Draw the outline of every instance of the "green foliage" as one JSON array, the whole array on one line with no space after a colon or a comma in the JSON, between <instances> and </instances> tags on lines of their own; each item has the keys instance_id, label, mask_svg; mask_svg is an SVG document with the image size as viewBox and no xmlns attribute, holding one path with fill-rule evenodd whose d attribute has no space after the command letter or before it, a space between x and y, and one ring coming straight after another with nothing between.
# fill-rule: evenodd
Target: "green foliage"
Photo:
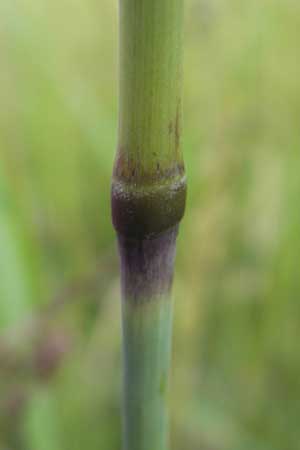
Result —
<instances>
[{"instance_id":1,"label":"green foliage","mask_svg":"<svg viewBox=\"0 0 300 450\"><path fill-rule=\"evenodd\" d=\"M186 0L183 146L189 182L187 212L180 231L175 287L175 319L171 405L173 449L234 450L268 450L297 449L300 440L299 425L300 403L298 342L299 326L299 195L300 191L299 124L300 99L298 50L300 35L300 6L295 0L273 0L245 2L238 0ZM1 0L0 5L0 42L1 60L0 83L0 327L0 449L25 450L46 449L111 449L120 447L120 317L118 267L115 240L110 218L110 179L116 145L117 89L117 18L116 3L109 1L54 0L50 2L31 0ZM46 341L46 349L52 349L45 361L38 356L42 336ZM48 343L48 336L54 336L55 346ZM41 311L45 321L39 327Z\"/></svg>"},{"instance_id":2,"label":"green foliage","mask_svg":"<svg viewBox=\"0 0 300 450\"><path fill-rule=\"evenodd\" d=\"M8 327L14 323L27 312L30 311L32 298L29 286L29 274L26 265L26 261L23 249L23 242L24 238L17 224L17 219L12 197L6 188L6 180L0 171L0 243L1 253L0 276L0 296L1 300L0 309L0 327Z\"/></svg>"}]
</instances>

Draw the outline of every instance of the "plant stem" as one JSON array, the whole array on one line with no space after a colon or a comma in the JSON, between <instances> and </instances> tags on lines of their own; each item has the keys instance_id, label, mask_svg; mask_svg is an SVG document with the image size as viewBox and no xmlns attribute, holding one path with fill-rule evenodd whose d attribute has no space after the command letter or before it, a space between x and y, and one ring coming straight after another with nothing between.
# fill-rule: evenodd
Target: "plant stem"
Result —
<instances>
[{"instance_id":1,"label":"plant stem","mask_svg":"<svg viewBox=\"0 0 300 450\"><path fill-rule=\"evenodd\" d=\"M183 8L182 0L120 0L120 90L119 141L112 182L112 211L113 223L117 232L121 262L124 372L124 450L168 450L168 421L167 400L172 320L171 290L178 225L184 213L186 190L184 167L180 146L181 124L182 34Z\"/></svg>"},{"instance_id":2,"label":"plant stem","mask_svg":"<svg viewBox=\"0 0 300 450\"><path fill-rule=\"evenodd\" d=\"M124 446L126 450L167 450L167 410L168 376L170 353L172 305L170 293L177 229L173 228L156 238L149 240L129 240L125 238L119 238L122 271L123 317L124 388Z\"/></svg>"}]
</instances>

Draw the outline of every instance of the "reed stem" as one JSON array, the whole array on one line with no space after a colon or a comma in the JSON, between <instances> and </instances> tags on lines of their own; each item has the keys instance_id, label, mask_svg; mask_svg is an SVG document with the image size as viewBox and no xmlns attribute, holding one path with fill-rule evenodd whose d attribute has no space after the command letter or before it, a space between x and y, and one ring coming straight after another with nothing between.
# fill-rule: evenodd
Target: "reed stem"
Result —
<instances>
[{"instance_id":1,"label":"reed stem","mask_svg":"<svg viewBox=\"0 0 300 450\"><path fill-rule=\"evenodd\" d=\"M184 213L186 190L183 160L180 147L181 125L182 34L183 0L120 0L120 93L118 146L112 181L112 213L113 223L117 232L121 266L124 379L124 434L123 438L124 450L168 450L168 409L167 404L172 322L172 305L171 292L178 225Z\"/></svg>"}]
</instances>

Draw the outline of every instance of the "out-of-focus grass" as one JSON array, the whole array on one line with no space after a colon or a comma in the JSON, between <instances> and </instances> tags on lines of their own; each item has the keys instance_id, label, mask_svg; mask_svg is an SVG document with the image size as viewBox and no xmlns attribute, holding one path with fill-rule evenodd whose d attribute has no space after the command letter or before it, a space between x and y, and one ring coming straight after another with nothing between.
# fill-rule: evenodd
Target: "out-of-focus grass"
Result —
<instances>
[{"instance_id":1,"label":"out-of-focus grass","mask_svg":"<svg viewBox=\"0 0 300 450\"><path fill-rule=\"evenodd\" d=\"M298 201L300 193L299 125L300 103L298 48L300 36L300 4L295 0L270 0L246 2L239 0L186 0L185 64L185 104L184 149L189 182L188 205L179 240L175 288L175 323L171 405L173 449L229 450L296 450L300 440L299 424L300 401L298 340L300 323L300 278L298 273L300 216ZM0 450L111 449L120 448L120 326L118 265L109 207L110 176L116 142L117 102L117 3L106 0L54 0L50 2L33 0L1 0L0 5L0 153Z\"/></svg>"}]
</instances>

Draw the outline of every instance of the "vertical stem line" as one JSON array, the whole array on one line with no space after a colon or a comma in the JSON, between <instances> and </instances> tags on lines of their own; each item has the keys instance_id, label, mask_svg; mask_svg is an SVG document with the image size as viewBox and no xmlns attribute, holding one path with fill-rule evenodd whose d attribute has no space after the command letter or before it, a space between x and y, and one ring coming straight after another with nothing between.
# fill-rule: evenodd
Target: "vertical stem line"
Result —
<instances>
[{"instance_id":1,"label":"vertical stem line","mask_svg":"<svg viewBox=\"0 0 300 450\"><path fill-rule=\"evenodd\" d=\"M124 450L166 450L168 446L168 389L172 320L172 304L171 291L177 226L154 239L142 241L120 238L119 243L122 273L122 298L124 379L124 396L123 400L124 414Z\"/></svg>"},{"instance_id":2,"label":"vertical stem line","mask_svg":"<svg viewBox=\"0 0 300 450\"><path fill-rule=\"evenodd\" d=\"M112 220L117 232L121 264L124 377L124 433L123 438L124 450L168 450L168 410L167 403L172 321L172 305L171 292L178 225L184 213L185 206L186 186L183 160L180 146L181 124L182 44L183 0L119 0L120 28L120 86L118 146L112 180Z\"/></svg>"},{"instance_id":3,"label":"vertical stem line","mask_svg":"<svg viewBox=\"0 0 300 450\"><path fill-rule=\"evenodd\" d=\"M141 173L156 173L157 162L163 170L169 168L171 159L175 163L181 162L181 155L176 155L179 149L176 140L176 125L181 128L181 90L182 66L182 33L183 7L182 0L120 0L120 64L119 153L134 161Z\"/></svg>"}]
</instances>

